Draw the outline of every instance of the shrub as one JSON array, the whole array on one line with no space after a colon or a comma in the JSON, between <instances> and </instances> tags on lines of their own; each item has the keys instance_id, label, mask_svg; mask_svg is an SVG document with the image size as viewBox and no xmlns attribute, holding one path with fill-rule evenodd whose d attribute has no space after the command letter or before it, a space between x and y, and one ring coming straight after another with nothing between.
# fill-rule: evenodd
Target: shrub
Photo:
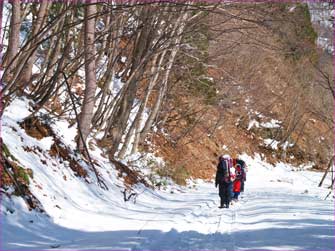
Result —
<instances>
[{"instance_id":1,"label":"shrub","mask_svg":"<svg viewBox=\"0 0 335 251\"><path fill-rule=\"evenodd\" d=\"M186 185L186 179L190 177L190 175L187 169L183 166L179 166L173 170L171 178L179 185Z\"/></svg>"}]
</instances>

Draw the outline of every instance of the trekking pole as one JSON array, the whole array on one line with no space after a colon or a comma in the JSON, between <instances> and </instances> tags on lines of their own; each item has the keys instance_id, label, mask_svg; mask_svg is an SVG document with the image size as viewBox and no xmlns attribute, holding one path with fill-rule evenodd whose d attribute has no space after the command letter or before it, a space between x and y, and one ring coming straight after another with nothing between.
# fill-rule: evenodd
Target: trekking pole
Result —
<instances>
[{"instance_id":1,"label":"trekking pole","mask_svg":"<svg viewBox=\"0 0 335 251\"><path fill-rule=\"evenodd\" d=\"M98 173L95 167L90 155L85 141L83 137L80 125L79 117L77 112L75 104L71 91L69 83L68 83L66 74L62 71L63 76L65 81L64 81L67 87L71 102L72 102L73 107L76 119L79 135L84 147L85 153L86 153L92 168L93 169L97 179L97 181L100 187L106 190L108 190L108 188L107 186L101 178L100 178Z\"/></svg>"}]
</instances>

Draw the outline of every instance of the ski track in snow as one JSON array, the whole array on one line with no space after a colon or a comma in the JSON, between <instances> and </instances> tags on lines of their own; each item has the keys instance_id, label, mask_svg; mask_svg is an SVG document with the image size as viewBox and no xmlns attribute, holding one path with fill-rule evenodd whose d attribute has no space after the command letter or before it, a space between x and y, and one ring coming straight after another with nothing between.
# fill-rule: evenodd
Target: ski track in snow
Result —
<instances>
[{"instance_id":1,"label":"ski track in snow","mask_svg":"<svg viewBox=\"0 0 335 251\"><path fill-rule=\"evenodd\" d=\"M194 181L195 188L172 186L166 191L153 191L142 186L133 187L139 194L135 205L132 201L124 202L122 192L124 186L113 166L96 151L91 154L99 165L99 170L110 190L106 191L97 186L92 171L88 170L90 174L90 184L76 177L66 164L47 155L53 140L45 138L41 141L29 137L16 122L29 114L25 107L26 101L17 99L14 103L15 107L11 107L4 113L3 138L10 151L18 157L22 165L33 169L34 177L29 188L41 202L48 215L28 210L22 199L14 196L10 201L3 193L1 204L1 250L39 250L44 249L85 250L334 250L334 210L333 199L323 200L330 190L325 189L330 184L328 179L322 188L316 187L323 174L306 171L293 172L291 166L281 163L274 167L263 161L257 155L253 158L245 154L240 157L248 163L249 169L245 190L239 202L235 203L228 209L218 209L219 197L213 183L207 183L203 181ZM68 146L72 144L74 135L73 128L67 130L67 123L52 125L61 129L56 133L63 133L62 138ZM41 154L35 154L24 151L23 146L38 146L41 150ZM42 164L41 157L48 165ZM8 113L16 115L10 117Z\"/></svg>"}]
</instances>

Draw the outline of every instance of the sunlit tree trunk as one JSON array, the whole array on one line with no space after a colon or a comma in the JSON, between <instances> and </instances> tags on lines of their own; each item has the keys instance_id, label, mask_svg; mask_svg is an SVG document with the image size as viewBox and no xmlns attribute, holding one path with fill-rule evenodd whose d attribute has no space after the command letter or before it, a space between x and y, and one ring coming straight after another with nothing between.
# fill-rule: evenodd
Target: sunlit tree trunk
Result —
<instances>
[{"instance_id":1,"label":"sunlit tree trunk","mask_svg":"<svg viewBox=\"0 0 335 251\"><path fill-rule=\"evenodd\" d=\"M21 17L20 0L14 0L11 2L12 6L12 11L10 29L9 35L8 46L4 63L4 67L8 67L7 72L8 72L7 76L9 79L12 74L11 72L15 67L17 60L13 60L17 54L19 50L19 35L21 23Z\"/></svg>"},{"instance_id":2,"label":"sunlit tree trunk","mask_svg":"<svg viewBox=\"0 0 335 251\"><path fill-rule=\"evenodd\" d=\"M95 46L94 42L95 38L95 20L94 16L96 13L96 5L91 3L85 6L85 33L84 37L85 53L85 88L84 99L81 112L80 119L80 125L79 125L84 141L86 141L91 129L91 123L93 115L93 111L95 102L96 80L95 52ZM84 148L83 143L78 136L78 147L81 152Z\"/></svg>"}]
</instances>

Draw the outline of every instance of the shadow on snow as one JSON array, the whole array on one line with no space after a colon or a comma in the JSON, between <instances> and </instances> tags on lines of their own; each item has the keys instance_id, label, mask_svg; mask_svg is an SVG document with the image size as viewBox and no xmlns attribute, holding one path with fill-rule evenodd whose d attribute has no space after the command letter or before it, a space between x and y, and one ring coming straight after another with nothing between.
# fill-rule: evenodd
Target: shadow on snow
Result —
<instances>
[{"instance_id":1,"label":"shadow on snow","mask_svg":"<svg viewBox=\"0 0 335 251\"><path fill-rule=\"evenodd\" d=\"M46 220L38 221L19 226L6 225L2 230L2 237L1 250L17 250L21 249L32 250L59 249L67 249L80 250L84 249L97 250L195 250L235 250L239 249L258 250L283 250L287 249L304 250L334 250L334 222L329 220L308 219L284 221L280 219L271 221L276 223L275 228L271 228L252 230L243 230L235 231L230 234L224 233L204 234L194 231L179 232L174 229L168 232L163 232L159 230L148 230L138 231L130 230L120 231L88 232L69 229L50 223L46 226Z\"/></svg>"}]
</instances>

